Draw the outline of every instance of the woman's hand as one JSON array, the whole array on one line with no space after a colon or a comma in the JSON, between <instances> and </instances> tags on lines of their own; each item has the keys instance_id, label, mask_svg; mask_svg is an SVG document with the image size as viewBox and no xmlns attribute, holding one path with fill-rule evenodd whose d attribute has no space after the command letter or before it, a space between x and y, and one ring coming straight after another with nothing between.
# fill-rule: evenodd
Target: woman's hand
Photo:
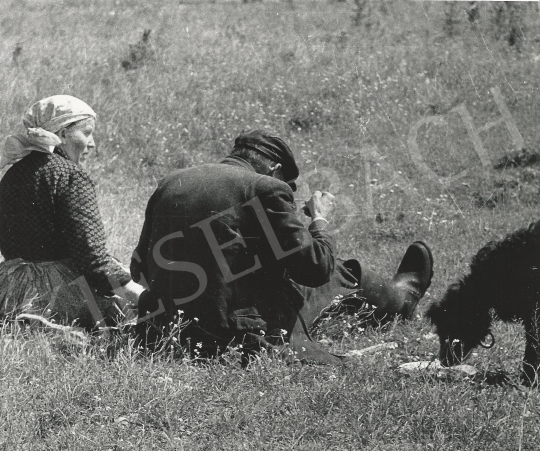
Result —
<instances>
[{"instance_id":1,"label":"woman's hand","mask_svg":"<svg viewBox=\"0 0 540 451\"><path fill-rule=\"evenodd\" d=\"M138 306L138 300L141 294L146 289L133 281L129 281L126 285L122 287L123 291L123 296L115 295L110 298L113 304L113 307L121 318L129 317L136 313Z\"/></svg>"},{"instance_id":2,"label":"woman's hand","mask_svg":"<svg viewBox=\"0 0 540 451\"><path fill-rule=\"evenodd\" d=\"M133 281L129 281L123 288L125 297L132 306L134 306L130 308L136 308L138 303L139 298L142 293L145 289L143 286Z\"/></svg>"}]
</instances>

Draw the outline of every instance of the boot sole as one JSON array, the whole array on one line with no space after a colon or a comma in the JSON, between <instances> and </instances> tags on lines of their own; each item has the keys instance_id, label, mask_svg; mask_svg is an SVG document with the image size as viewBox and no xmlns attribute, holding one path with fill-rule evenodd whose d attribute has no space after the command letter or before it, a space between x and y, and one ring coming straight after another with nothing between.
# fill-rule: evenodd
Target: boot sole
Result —
<instances>
[{"instance_id":1,"label":"boot sole","mask_svg":"<svg viewBox=\"0 0 540 451\"><path fill-rule=\"evenodd\" d=\"M418 244L422 246L426 251L428 255L430 262L431 269L430 273L429 282L427 286L426 287L426 291L431 285L431 284L434 273L433 269L434 261L432 252L429 246L424 242L420 240L414 242L411 244Z\"/></svg>"}]
</instances>

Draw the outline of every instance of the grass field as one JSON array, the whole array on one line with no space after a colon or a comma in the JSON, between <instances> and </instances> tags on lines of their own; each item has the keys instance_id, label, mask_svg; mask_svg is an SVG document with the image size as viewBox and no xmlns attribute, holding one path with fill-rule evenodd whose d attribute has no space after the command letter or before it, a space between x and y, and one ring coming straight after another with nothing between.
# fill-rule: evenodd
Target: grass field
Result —
<instances>
[{"instance_id":1,"label":"grass field","mask_svg":"<svg viewBox=\"0 0 540 451\"><path fill-rule=\"evenodd\" d=\"M434 248L435 278L415 321L361 330L351 316L338 319L321 330L338 352L394 341L399 347L370 354L340 368L287 365L263 358L243 370L233 354L221 365L135 356L128 343L89 342L85 348L73 347L63 337L6 329L0 336L0 449L144 450L148 449L463 450L536 450L540 441L540 397L537 391L517 387L524 344L520 325L495 325L496 349L475 351L469 362L484 373L504 371L514 385L497 386L483 378L439 377L435 374L402 375L397 369L400 363L433 359L439 344L422 313L467 266L474 252L486 242L537 220L540 207L540 166L493 168L499 160L524 146L533 155L539 151L540 37L537 33L540 11L535 3L479 4L479 18L471 24L466 13L470 2L330 2L326 1L192 2L165 0L3 0L0 12L0 135L22 130L21 115L33 102L51 94L72 94L88 102L98 114L98 150L86 166L96 183L111 252L127 263L138 238L147 200L160 178L174 169L222 159L241 130L263 127L275 130L292 146L303 174L298 201L305 200L315 187L336 192L340 204L333 226L340 256L353 257L391 276L409 242L421 238ZM471 140L471 131L503 117L497 99L509 110L506 121L479 133L483 144Z\"/></svg>"}]
</instances>

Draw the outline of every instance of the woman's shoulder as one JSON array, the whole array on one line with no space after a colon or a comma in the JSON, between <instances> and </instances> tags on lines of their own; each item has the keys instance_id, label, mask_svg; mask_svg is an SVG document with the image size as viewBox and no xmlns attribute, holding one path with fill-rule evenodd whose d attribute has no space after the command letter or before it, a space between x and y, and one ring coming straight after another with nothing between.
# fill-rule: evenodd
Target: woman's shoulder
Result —
<instances>
[{"instance_id":1,"label":"woman's shoulder","mask_svg":"<svg viewBox=\"0 0 540 451\"><path fill-rule=\"evenodd\" d=\"M51 154L47 154L49 162L52 166L64 168L68 169L74 172L84 172L82 168L66 157L59 153L55 152Z\"/></svg>"},{"instance_id":2,"label":"woman's shoulder","mask_svg":"<svg viewBox=\"0 0 540 451\"><path fill-rule=\"evenodd\" d=\"M20 185L23 179L25 184L39 186L49 186L54 190L75 185L93 187L94 185L86 171L71 161L56 153L48 154L40 152L32 152L32 153L13 165L6 173L2 181L4 185Z\"/></svg>"},{"instance_id":3,"label":"woman's shoulder","mask_svg":"<svg viewBox=\"0 0 540 451\"><path fill-rule=\"evenodd\" d=\"M83 175L84 171L74 163L60 155L34 151L11 166L6 172L2 180L5 183L13 179L19 184L23 179L29 182L37 177L41 179L44 177L53 179L66 178Z\"/></svg>"},{"instance_id":4,"label":"woman's shoulder","mask_svg":"<svg viewBox=\"0 0 540 451\"><path fill-rule=\"evenodd\" d=\"M73 178L85 180L90 180L86 171L76 164L60 155L54 153L46 156L47 159L44 165L40 168L40 172L46 173L52 175L56 178L74 179Z\"/></svg>"}]
</instances>

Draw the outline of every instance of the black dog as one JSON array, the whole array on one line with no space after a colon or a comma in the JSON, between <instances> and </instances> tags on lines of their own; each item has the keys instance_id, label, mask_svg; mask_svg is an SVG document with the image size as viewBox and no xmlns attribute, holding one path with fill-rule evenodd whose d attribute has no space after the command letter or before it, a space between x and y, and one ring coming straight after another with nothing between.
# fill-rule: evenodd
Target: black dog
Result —
<instances>
[{"instance_id":1,"label":"black dog","mask_svg":"<svg viewBox=\"0 0 540 451\"><path fill-rule=\"evenodd\" d=\"M526 331L526 348L523 362L522 379L526 385L536 385L538 380L540 356L540 221L506 236L502 241L490 242L480 249L472 260L469 273L456 283L450 285L442 300L431 305L426 314L435 326L440 340L440 360L443 365L450 366L465 360L475 346L491 347L495 341L490 331L492 319L491 309L502 321L522 320ZM490 346L486 346L481 343L490 334L493 340Z\"/></svg>"}]
</instances>

